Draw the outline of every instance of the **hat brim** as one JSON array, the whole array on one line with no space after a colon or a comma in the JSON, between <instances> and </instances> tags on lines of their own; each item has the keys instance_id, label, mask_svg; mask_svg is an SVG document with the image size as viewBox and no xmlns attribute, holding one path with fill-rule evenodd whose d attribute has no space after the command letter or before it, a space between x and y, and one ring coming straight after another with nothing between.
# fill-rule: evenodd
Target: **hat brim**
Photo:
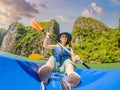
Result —
<instances>
[{"instance_id":1,"label":"hat brim","mask_svg":"<svg viewBox=\"0 0 120 90\"><path fill-rule=\"evenodd\" d=\"M62 32L64 33L60 33L57 37L56 39L59 43L60 41L61 34L62 35L64 34L67 35L69 41L73 40L72 39L72 38L71 34L67 32Z\"/></svg>"}]
</instances>

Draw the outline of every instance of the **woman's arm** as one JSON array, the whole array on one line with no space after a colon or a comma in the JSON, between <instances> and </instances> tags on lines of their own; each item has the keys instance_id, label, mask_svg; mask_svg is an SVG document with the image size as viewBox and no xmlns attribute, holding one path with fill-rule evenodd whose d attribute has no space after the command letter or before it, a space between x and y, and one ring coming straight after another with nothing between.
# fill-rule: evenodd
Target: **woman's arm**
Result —
<instances>
[{"instance_id":1,"label":"woman's arm","mask_svg":"<svg viewBox=\"0 0 120 90\"><path fill-rule=\"evenodd\" d=\"M80 57L77 55L73 56L71 56L73 62L78 62L76 61L80 60ZM70 49L71 53L75 54L74 53L74 52L72 48Z\"/></svg>"},{"instance_id":2,"label":"woman's arm","mask_svg":"<svg viewBox=\"0 0 120 90\"><path fill-rule=\"evenodd\" d=\"M46 37L43 42L43 46L44 48L53 49L57 46L55 45L48 45L48 42L50 33L47 32L46 35Z\"/></svg>"}]
</instances>

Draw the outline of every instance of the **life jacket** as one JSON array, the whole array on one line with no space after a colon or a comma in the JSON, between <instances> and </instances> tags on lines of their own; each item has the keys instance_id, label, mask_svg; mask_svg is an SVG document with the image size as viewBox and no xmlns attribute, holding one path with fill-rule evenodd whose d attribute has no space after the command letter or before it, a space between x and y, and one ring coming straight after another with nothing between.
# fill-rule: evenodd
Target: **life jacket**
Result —
<instances>
[{"instance_id":1,"label":"life jacket","mask_svg":"<svg viewBox=\"0 0 120 90\"><path fill-rule=\"evenodd\" d=\"M66 59L70 59L72 57L70 55L66 50L59 46L58 46L54 48L54 56L57 62L59 62L58 66L62 66L61 65ZM70 48L66 48L69 50L70 50Z\"/></svg>"}]
</instances>

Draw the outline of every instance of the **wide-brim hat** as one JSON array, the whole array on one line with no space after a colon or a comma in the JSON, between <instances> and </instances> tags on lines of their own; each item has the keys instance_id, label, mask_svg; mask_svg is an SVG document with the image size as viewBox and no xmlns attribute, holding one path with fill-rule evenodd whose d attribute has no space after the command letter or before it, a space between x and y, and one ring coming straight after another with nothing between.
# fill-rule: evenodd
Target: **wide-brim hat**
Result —
<instances>
[{"instance_id":1,"label":"wide-brim hat","mask_svg":"<svg viewBox=\"0 0 120 90\"><path fill-rule=\"evenodd\" d=\"M59 43L60 41L61 34L62 35L64 34L67 35L68 39L68 41L70 41L72 40L72 38L71 34L67 32L62 32L64 33L60 33L57 37L56 39Z\"/></svg>"}]
</instances>

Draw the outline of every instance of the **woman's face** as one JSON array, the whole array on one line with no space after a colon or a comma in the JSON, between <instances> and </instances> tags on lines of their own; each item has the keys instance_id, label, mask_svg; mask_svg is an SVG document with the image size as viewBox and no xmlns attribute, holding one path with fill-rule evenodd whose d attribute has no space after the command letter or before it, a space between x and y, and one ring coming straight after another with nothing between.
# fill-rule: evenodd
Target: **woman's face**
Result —
<instances>
[{"instance_id":1,"label":"woman's face","mask_svg":"<svg viewBox=\"0 0 120 90\"><path fill-rule=\"evenodd\" d=\"M66 34L62 34L60 37L60 39L61 43L65 43L65 45L68 39L67 35Z\"/></svg>"}]
</instances>

